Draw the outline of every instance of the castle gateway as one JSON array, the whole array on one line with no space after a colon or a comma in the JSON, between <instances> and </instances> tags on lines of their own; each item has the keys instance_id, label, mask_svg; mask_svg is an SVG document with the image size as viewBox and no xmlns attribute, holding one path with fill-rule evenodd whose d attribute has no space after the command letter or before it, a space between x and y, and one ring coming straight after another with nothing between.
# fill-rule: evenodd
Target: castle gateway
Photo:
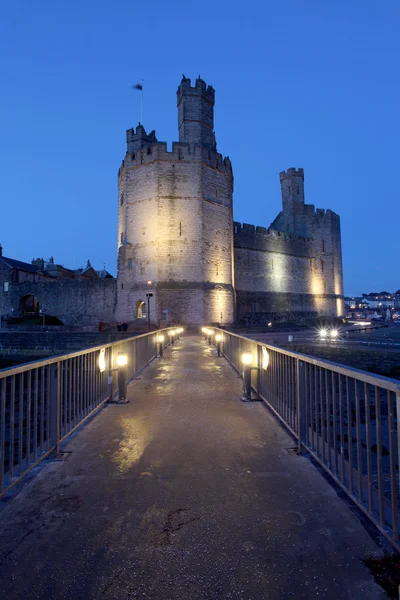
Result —
<instances>
[{"instance_id":1,"label":"castle gateway","mask_svg":"<svg viewBox=\"0 0 400 600\"><path fill-rule=\"evenodd\" d=\"M217 152L214 131L214 89L198 77L193 88L190 79L183 78L177 91L179 142L172 143L172 151L167 151L167 143L158 141L154 131L147 134L142 125L127 131L127 152L118 174L118 274L116 319L127 320L145 318L147 308L146 295L151 289L151 320L157 323L168 321L189 324L244 322L263 323L267 320L323 315L340 316L344 311L340 226L340 217L330 210L317 209L304 203L304 174L302 169L291 168L280 174L283 209L268 229L233 222L233 175L231 161Z\"/></svg>"}]
</instances>

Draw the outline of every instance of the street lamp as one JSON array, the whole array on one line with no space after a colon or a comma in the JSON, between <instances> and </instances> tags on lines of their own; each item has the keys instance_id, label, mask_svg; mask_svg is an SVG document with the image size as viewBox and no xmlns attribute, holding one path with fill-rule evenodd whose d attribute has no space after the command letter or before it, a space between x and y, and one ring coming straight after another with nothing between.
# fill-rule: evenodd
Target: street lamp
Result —
<instances>
[{"instance_id":1,"label":"street lamp","mask_svg":"<svg viewBox=\"0 0 400 600\"><path fill-rule=\"evenodd\" d=\"M217 354L219 358L221 355L221 349L222 335L220 334L216 334L215 337L216 342L217 346Z\"/></svg>"},{"instance_id":2,"label":"street lamp","mask_svg":"<svg viewBox=\"0 0 400 600\"><path fill-rule=\"evenodd\" d=\"M118 374L118 381L119 403L128 403L127 396L127 384L126 369L128 361L127 353L122 352L118 352L117 358Z\"/></svg>"},{"instance_id":3,"label":"street lamp","mask_svg":"<svg viewBox=\"0 0 400 600\"><path fill-rule=\"evenodd\" d=\"M243 366L243 396L241 400L246 402L251 401L251 365L253 361L253 355L249 352L244 352L241 357L241 359Z\"/></svg>"},{"instance_id":4,"label":"street lamp","mask_svg":"<svg viewBox=\"0 0 400 600\"><path fill-rule=\"evenodd\" d=\"M158 336L159 348L159 354L161 358L163 355L163 351L164 345L163 347L164 338L164 334L163 336L162 334Z\"/></svg>"},{"instance_id":5,"label":"street lamp","mask_svg":"<svg viewBox=\"0 0 400 600\"><path fill-rule=\"evenodd\" d=\"M152 285L152 281L150 279L147 283L149 287L148 293L147 291L146 294L147 300L147 304L148 324L148 330L150 333L151 329L150 310L150 298L153 297L153 294L150 290L150 286Z\"/></svg>"},{"instance_id":6,"label":"street lamp","mask_svg":"<svg viewBox=\"0 0 400 600\"><path fill-rule=\"evenodd\" d=\"M208 340L208 344L211 345L212 341L211 342L212 334L213 333L211 329L209 329L207 330Z\"/></svg>"},{"instance_id":7,"label":"street lamp","mask_svg":"<svg viewBox=\"0 0 400 600\"><path fill-rule=\"evenodd\" d=\"M170 330L169 334L171 337L171 345L175 344L174 343L175 330Z\"/></svg>"}]
</instances>

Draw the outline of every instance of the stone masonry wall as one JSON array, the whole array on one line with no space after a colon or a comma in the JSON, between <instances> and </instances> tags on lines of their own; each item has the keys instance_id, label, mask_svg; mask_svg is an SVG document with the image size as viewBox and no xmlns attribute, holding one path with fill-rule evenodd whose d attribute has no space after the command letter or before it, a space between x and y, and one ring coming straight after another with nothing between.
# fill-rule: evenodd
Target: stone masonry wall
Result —
<instances>
[{"instance_id":1,"label":"stone masonry wall","mask_svg":"<svg viewBox=\"0 0 400 600\"><path fill-rule=\"evenodd\" d=\"M19 311L21 298L31 294L37 297L40 305L45 307L46 313L57 317L66 325L84 325L95 324L101 321L113 321L116 296L116 279L100 280L74 280L63 279L52 282L45 282L10 284L8 294L2 288L0 292L0 306L1 314L8 314L12 306L16 315Z\"/></svg>"}]
</instances>

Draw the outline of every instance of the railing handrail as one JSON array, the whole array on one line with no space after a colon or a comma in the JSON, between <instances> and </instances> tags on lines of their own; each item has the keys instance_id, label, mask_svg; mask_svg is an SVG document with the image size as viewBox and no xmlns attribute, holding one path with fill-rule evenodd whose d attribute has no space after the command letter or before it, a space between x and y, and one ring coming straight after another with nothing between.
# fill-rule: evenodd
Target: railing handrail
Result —
<instances>
[{"instance_id":1,"label":"railing handrail","mask_svg":"<svg viewBox=\"0 0 400 600\"><path fill-rule=\"evenodd\" d=\"M99 351L104 348L112 347L122 343L125 343L155 334L157 335L168 330L173 329L171 326L167 328L164 328L138 335L132 336L106 343L81 349L81 350L70 353L55 355L41 359L27 362L17 366L3 369L0 369L0 380L4 377L15 375L28 371L34 368L44 367L65 360L83 355L89 352Z\"/></svg>"},{"instance_id":2,"label":"railing handrail","mask_svg":"<svg viewBox=\"0 0 400 600\"><path fill-rule=\"evenodd\" d=\"M354 367L348 366L325 359L318 358L310 355L294 351L245 336L236 334L227 330L214 327L213 329L219 331L223 334L227 334L244 340L253 342L268 349L284 354L293 358L297 358L310 364L323 368L327 368L340 374L346 376L350 376L369 384L375 385L396 393L400 392L400 380L398 380L381 375L370 373ZM381 381L382 385L378 384L377 380Z\"/></svg>"},{"instance_id":3,"label":"railing handrail","mask_svg":"<svg viewBox=\"0 0 400 600\"><path fill-rule=\"evenodd\" d=\"M400 551L400 508L399 485L400 445L400 381L392 379L303 354L214 327L212 329L223 334L222 353L236 371L243 374L244 387L242 400L251 400L252 392L268 406L297 441L299 452L305 450L331 475L336 482L374 523L382 534ZM252 365L242 365L242 356L244 352L253 354ZM222 348L217 345L218 355ZM213 336L208 334L210 344Z\"/></svg>"}]
</instances>

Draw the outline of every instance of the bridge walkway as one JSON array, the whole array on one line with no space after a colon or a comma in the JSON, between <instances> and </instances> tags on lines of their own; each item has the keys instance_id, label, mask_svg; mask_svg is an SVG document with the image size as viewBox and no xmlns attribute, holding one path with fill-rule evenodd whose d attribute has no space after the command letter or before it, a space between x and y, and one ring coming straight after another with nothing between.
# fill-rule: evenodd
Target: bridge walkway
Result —
<instances>
[{"instance_id":1,"label":"bridge walkway","mask_svg":"<svg viewBox=\"0 0 400 600\"><path fill-rule=\"evenodd\" d=\"M166 350L163 359L156 359L129 388L130 404L109 405L63 444L63 460L50 462L15 495L2 501L0 515L0 597L8 600L55 599L259 600L297 599L374 600L387 598L361 560L383 552L355 514L308 459L288 452L295 444L261 402L240 403L241 381L228 363L200 337L185 337Z\"/></svg>"}]
</instances>

